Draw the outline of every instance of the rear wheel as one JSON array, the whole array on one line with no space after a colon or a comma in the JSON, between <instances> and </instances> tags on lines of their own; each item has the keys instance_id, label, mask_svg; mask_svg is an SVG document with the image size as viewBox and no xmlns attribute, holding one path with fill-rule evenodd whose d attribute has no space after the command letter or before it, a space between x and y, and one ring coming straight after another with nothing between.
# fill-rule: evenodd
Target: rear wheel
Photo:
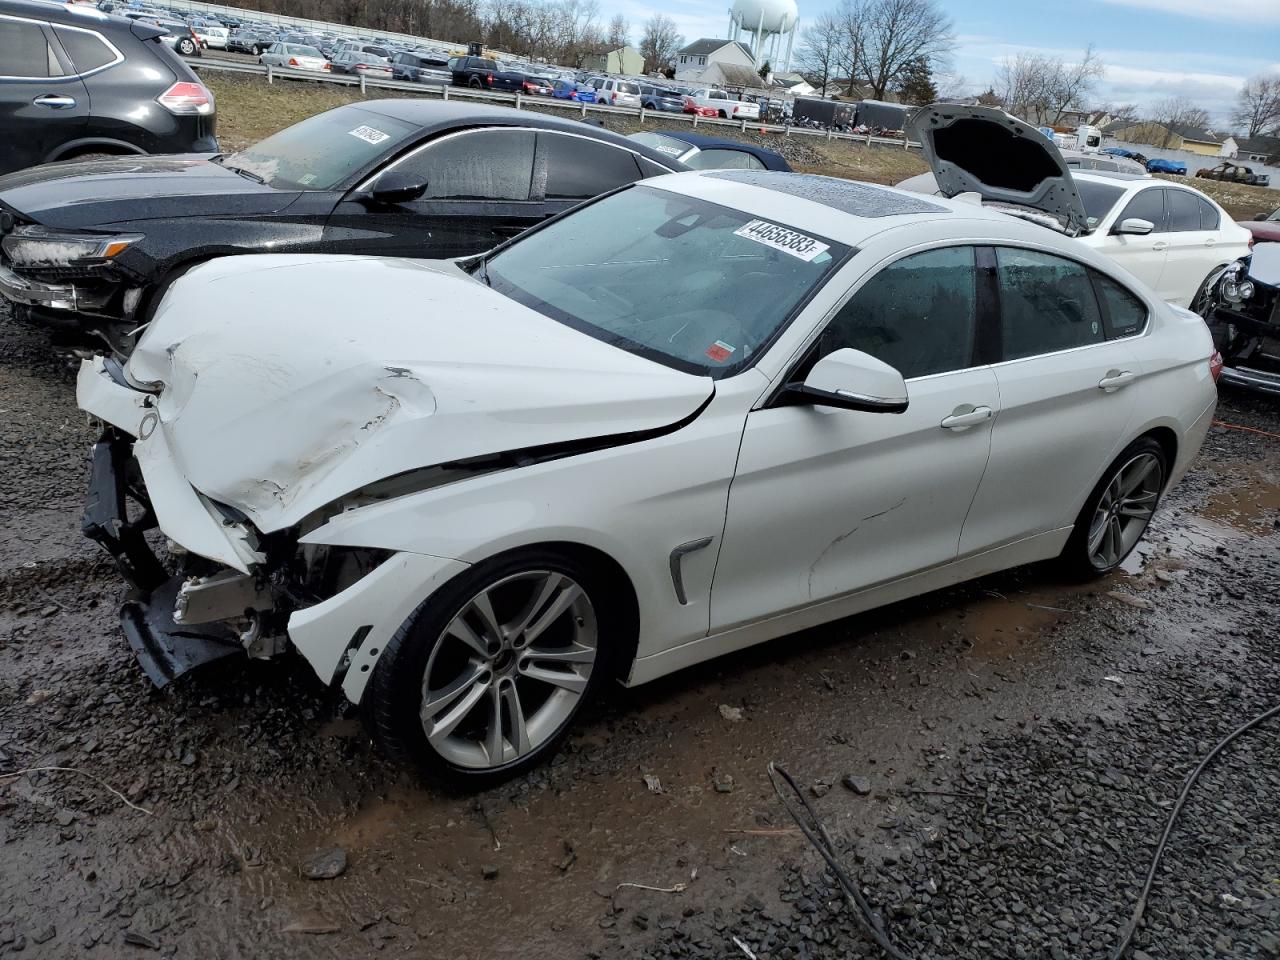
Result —
<instances>
[{"instance_id":1,"label":"rear wheel","mask_svg":"<svg viewBox=\"0 0 1280 960\"><path fill-rule=\"evenodd\" d=\"M194 54L196 50L195 43L189 39L185 38L181 40L180 39L178 47L180 54L186 56L190 56Z\"/></svg>"},{"instance_id":2,"label":"rear wheel","mask_svg":"<svg viewBox=\"0 0 1280 960\"><path fill-rule=\"evenodd\" d=\"M1068 569L1079 575L1090 577L1100 576L1116 569L1136 546L1144 534L1158 504L1169 470L1166 452L1152 437L1142 437L1130 444L1110 466L1090 495L1077 519L1075 527L1061 558Z\"/></svg>"},{"instance_id":3,"label":"rear wheel","mask_svg":"<svg viewBox=\"0 0 1280 960\"><path fill-rule=\"evenodd\" d=\"M468 84L471 88L478 89L482 89L483 85L479 79L479 78L473 76L470 79Z\"/></svg>"},{"instance_id":4,"label":"rear wheel","mask_svg":"<svg viewBox=\"0 0 1280 960\"><path fill-rule=\"evenodd\" d=\"M414 762L429 777L477 787L518 775L554 753L578 711L610 673L609 652L621 648L621 632L629 628L601 575L571 557L553 550L521 551L476 565L429 599L401 626L379 659L365 694L364 704L376 738L391 755Z\"/></svg>"}]
</instances>

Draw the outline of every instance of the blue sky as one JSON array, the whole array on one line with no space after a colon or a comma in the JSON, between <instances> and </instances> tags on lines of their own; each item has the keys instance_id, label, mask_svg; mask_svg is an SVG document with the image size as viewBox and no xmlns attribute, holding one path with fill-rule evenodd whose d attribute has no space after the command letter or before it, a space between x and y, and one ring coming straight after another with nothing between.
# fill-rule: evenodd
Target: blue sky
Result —
<instances>
[{"instance_id":1,"label":"blue sky","mask_svg":"<svg viewBox=\"0 0 1280 960\"><path fill-rule=\"evenodd\" d=\"M1025 49L1072 58L1092 42L1108 67L1097 98L1116 104L1135 103L1142 107L1169 95L1186 95L1209 110L1217 123L1225 124L1237 92L1246 77L1265 72L1280 72L1280 0L940 0L953 22L958 40L953 69L975 88L986 87L1002 59ZM665 12L675 20L686 39L727 34L729 0L599 0L604 18L620 10L629 18L637 36L644 20L654 12ZM823 9L835 6L835 0L798 0L802 27Z\"/></svg>"}]
</instances>

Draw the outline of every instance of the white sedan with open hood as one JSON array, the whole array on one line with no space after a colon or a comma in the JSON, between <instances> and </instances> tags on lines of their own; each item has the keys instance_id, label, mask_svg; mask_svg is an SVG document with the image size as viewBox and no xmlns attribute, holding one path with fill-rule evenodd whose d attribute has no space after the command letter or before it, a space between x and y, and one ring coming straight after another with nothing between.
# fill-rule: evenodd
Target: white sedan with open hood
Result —
<instances>
[{"instance_id":1,"label":"white sedan with open hood","mask_svg":"<svg viewBox=\"0 0 1280 960\"><path fill-rule=\"evenodd\" d=\"M296 652L365 709L380 743L435 774L478 783L523 770L553 749L584 701L617 680L633 685L750 644L1007 567L1058 556L1088 574L1110 572L1138 542L1159 499L1195 456L1215 410L1213 344L1201 318L1166 304L1111 261L1061 235L979 206L810 175L722 170L656 178L585 204L480 258L451 262L324 256L232 256L195 268L173 284L126 365L101 356L83 363L78 403L109 425L96 448L84 529L114 555L136 590L122 612L125 633L157 683L217 656ZM170 543L158 558L143 535L155 525Z\"/></svg>"}]
</instances>

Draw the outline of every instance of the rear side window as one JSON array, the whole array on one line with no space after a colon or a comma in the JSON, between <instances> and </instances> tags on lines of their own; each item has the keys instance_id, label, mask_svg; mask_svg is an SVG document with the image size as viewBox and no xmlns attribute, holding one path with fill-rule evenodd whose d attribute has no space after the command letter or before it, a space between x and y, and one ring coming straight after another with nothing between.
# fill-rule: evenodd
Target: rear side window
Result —
<instances>
[{"instance_id":1,"label":"rear side window","mask_svg":"<svg viewBox=\"0 0 1280 960\"><path fill-rule=\"evenodd\" d=\"M637 180L642 176L632 154L619 148L585 139L549 133L538 133L538 143L541 156L538 169L546 169L545 197L550 200L565 199L587 199Z\"/></svg>"},{"instance_id":2,"label":"rear side window","mask_svg":"<svg viewBox=\"0 0 1280 960\"><path fill-rule=\"evenodd\" d=\"M71 58L77 73L84 74L112 63L116 60L116 52L97 34L55 26L54 30L65 51Z\"/></svg>"},{"instance_id":3,"label":"rear side window","mask_svg":"<svg viewBox=\"0 0 1280 960\"><path fill-rule=\"evenodd\" d=\"M1166 229L1164 225L1164 189L1146 189L1137 194L1128 204L1117 219L1117 223L1125 219L1134 218L1146 220L1154 224L1155 232L1162 232Z\"/></svg>"},{"instance_id":4,"label":"rear side window","mask_svg":"<svg viewBox=\"0 0 1280 960\"><path fill-rule=\"evenodd\" d=\"M765 170L765 164L755 156L745 151L729 149L711 148L702 150L687 160L686 165L694 169L736 169Z\"/></svg>"},{"instance_id":5,"label":"rear side window","mask_svg":"<svg viewBox=\"0 0 1280 960\"><path fill-rule=\"evenodd\" d=\"M421 171L428 186L423 199L529 201L534 161L535 135L532 131L489 129L450 137L431 146L404 164L403 169Z\"/></svg>"},{"instance_id":6,"label":"rear side window","mask_svg":"<svg viewBox=\"0 0 1280 960\"><path fill-rule=\"evenodd\" d=\"M861 350L896 368L906 379L972 367L976 319L974 249L966 246L932 250L906 257L883 269L860 288L829 323L820 340L820 355L845 347Z\"/></svg>"},{"instance_id":7,"label":"rear side window","mask_svg":"<svg viewBox=\"0 0 1280 960\"><path fill-rule=\"evenodd\" d=\"M44 78L60 76L63 72L39 25L32 23L0 19L0 75L25 78Z\"/></svg>"},{"instance_id":8,"label":"rear side window","mask_svg":"<svg viewBox=\"0 0 1280 960\"><path fill-rule=\"evenodd\" d=\"M1201 216L1199 198L1192 194L1182 190L1167 190L1166 195L1169 206L1169 231L1176 232L1197 231L1201 229Z\"/></svg>"},{"instance_id":9,"label":"rear side window","mask_svg":"<svg viewBox=\"0 0 1280 960\"><path fill-rule=\"evenodd\" d=\"M1220 217L1216 208L1206 200L1198 197L1200 208L1200 230L1218 230L1220 226Z\"/></svg>"},{"instance_id":10,"label":"rear side window","mask_svg":"<svg viewBox=\"0 0 1280 960\"><path fill-rule=\"evenodd\" d=\"M999 246L996 250L998 280L1001 305L1003 359L1008 360L1056 352L1103 341L1105 337L1096 297L1086 268L1075 262L1040 252Z\"/></svg>"},{"instance_id":11,"label":"rear side window","mask_svg":"<svg viewBox=\"0 0 1280 960\"><path fill-rule=\"evenodd\" d=\"M1093 280L1103 308L1107 338L1112 339L1136 335L1145 328L1147 320L1147 308L1139 298L1114 280L1099 273L1092 272Z\"/></svg>"}]
</instances>

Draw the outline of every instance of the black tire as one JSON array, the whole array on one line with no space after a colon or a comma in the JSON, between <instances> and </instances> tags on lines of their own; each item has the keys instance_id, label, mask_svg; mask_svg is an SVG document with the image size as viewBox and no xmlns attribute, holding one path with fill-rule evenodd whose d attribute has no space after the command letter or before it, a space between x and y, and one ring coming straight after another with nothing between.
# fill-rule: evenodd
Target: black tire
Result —
<instances>
[{"instance_id":1,"label":"black tire","mask_svg":"<svg viewBox=\"0 0 1280 960\"><path fill-rule=\"evenodd\" d=\"M723 110L719 110L718 113L719 118L724 119L728 118L727 112Z\"/></svg>"},{"instance_id":2,"label":"black tire","mask_svg":"<svg viewBox=\"0 0 1280 960\"><path fill-rule=\"evenodd\" d=\"M1128 445L1109 466L1087 499L1078 516L1072 533L1059 559L1065 571L1080 579L1090 579L1106 575L1118 567L1141 540L1148 527L1150 516L1141 526L1133 540L1104 562L1100 562L1095 552L1091 551L1089 541L1104 498L1119 474L1140 458L1153 457L1158 467L1159 475L1151 481L1156 492L1150 504L1151 514L1156 510L1169 475L1170 465L1164 448L1151 436L1143 436Z\"/></svg>"},{"instance_id":3,"label":"black tire","mask_svg":"<svg viewBox=\"0 0 1280 960\"><path fill-rule=\"evenodd\" d=\"M558 749L579 711L615 673L612 657L619 650L628 649L635 627L621 611L626 608L613 598L609 580L599 571L560 550L533 548L511 552L473 566L422 603L394 634L374 668L362 700L363 711L375 741L393 759L415 765L429 780L469 790L481 789L519 775L550 757ZM558 573L577 581L589 603L596 638L595 657L584 690L552 733L522 756L499 765L480 768L463 765L443 755L429 741L420 716L427 669L431 666L433 650L446 643L445 630L470 604L473 598L489 587L525 573L533 577L536 572ZM569 630L584 623L573 611L567 611L555 623L562 626L564 618L573 618ZM475 710L486 710L485 704L478 701ZM510 713L501 715L509 727ZM458 727L469 726L471 716ZM492 677L501 668L493 665Z\"/></svg>"},{"instance_id":4,"label":"black tire","mask_svg":"<svg viewBox=\"0 0 1280 960\"><path fill-rule=\"evenodd\" d=\"M483 89L483 85L479 78L474 76L469 79L468 86L475 89Z\"/></svg>"}]
</instances>

